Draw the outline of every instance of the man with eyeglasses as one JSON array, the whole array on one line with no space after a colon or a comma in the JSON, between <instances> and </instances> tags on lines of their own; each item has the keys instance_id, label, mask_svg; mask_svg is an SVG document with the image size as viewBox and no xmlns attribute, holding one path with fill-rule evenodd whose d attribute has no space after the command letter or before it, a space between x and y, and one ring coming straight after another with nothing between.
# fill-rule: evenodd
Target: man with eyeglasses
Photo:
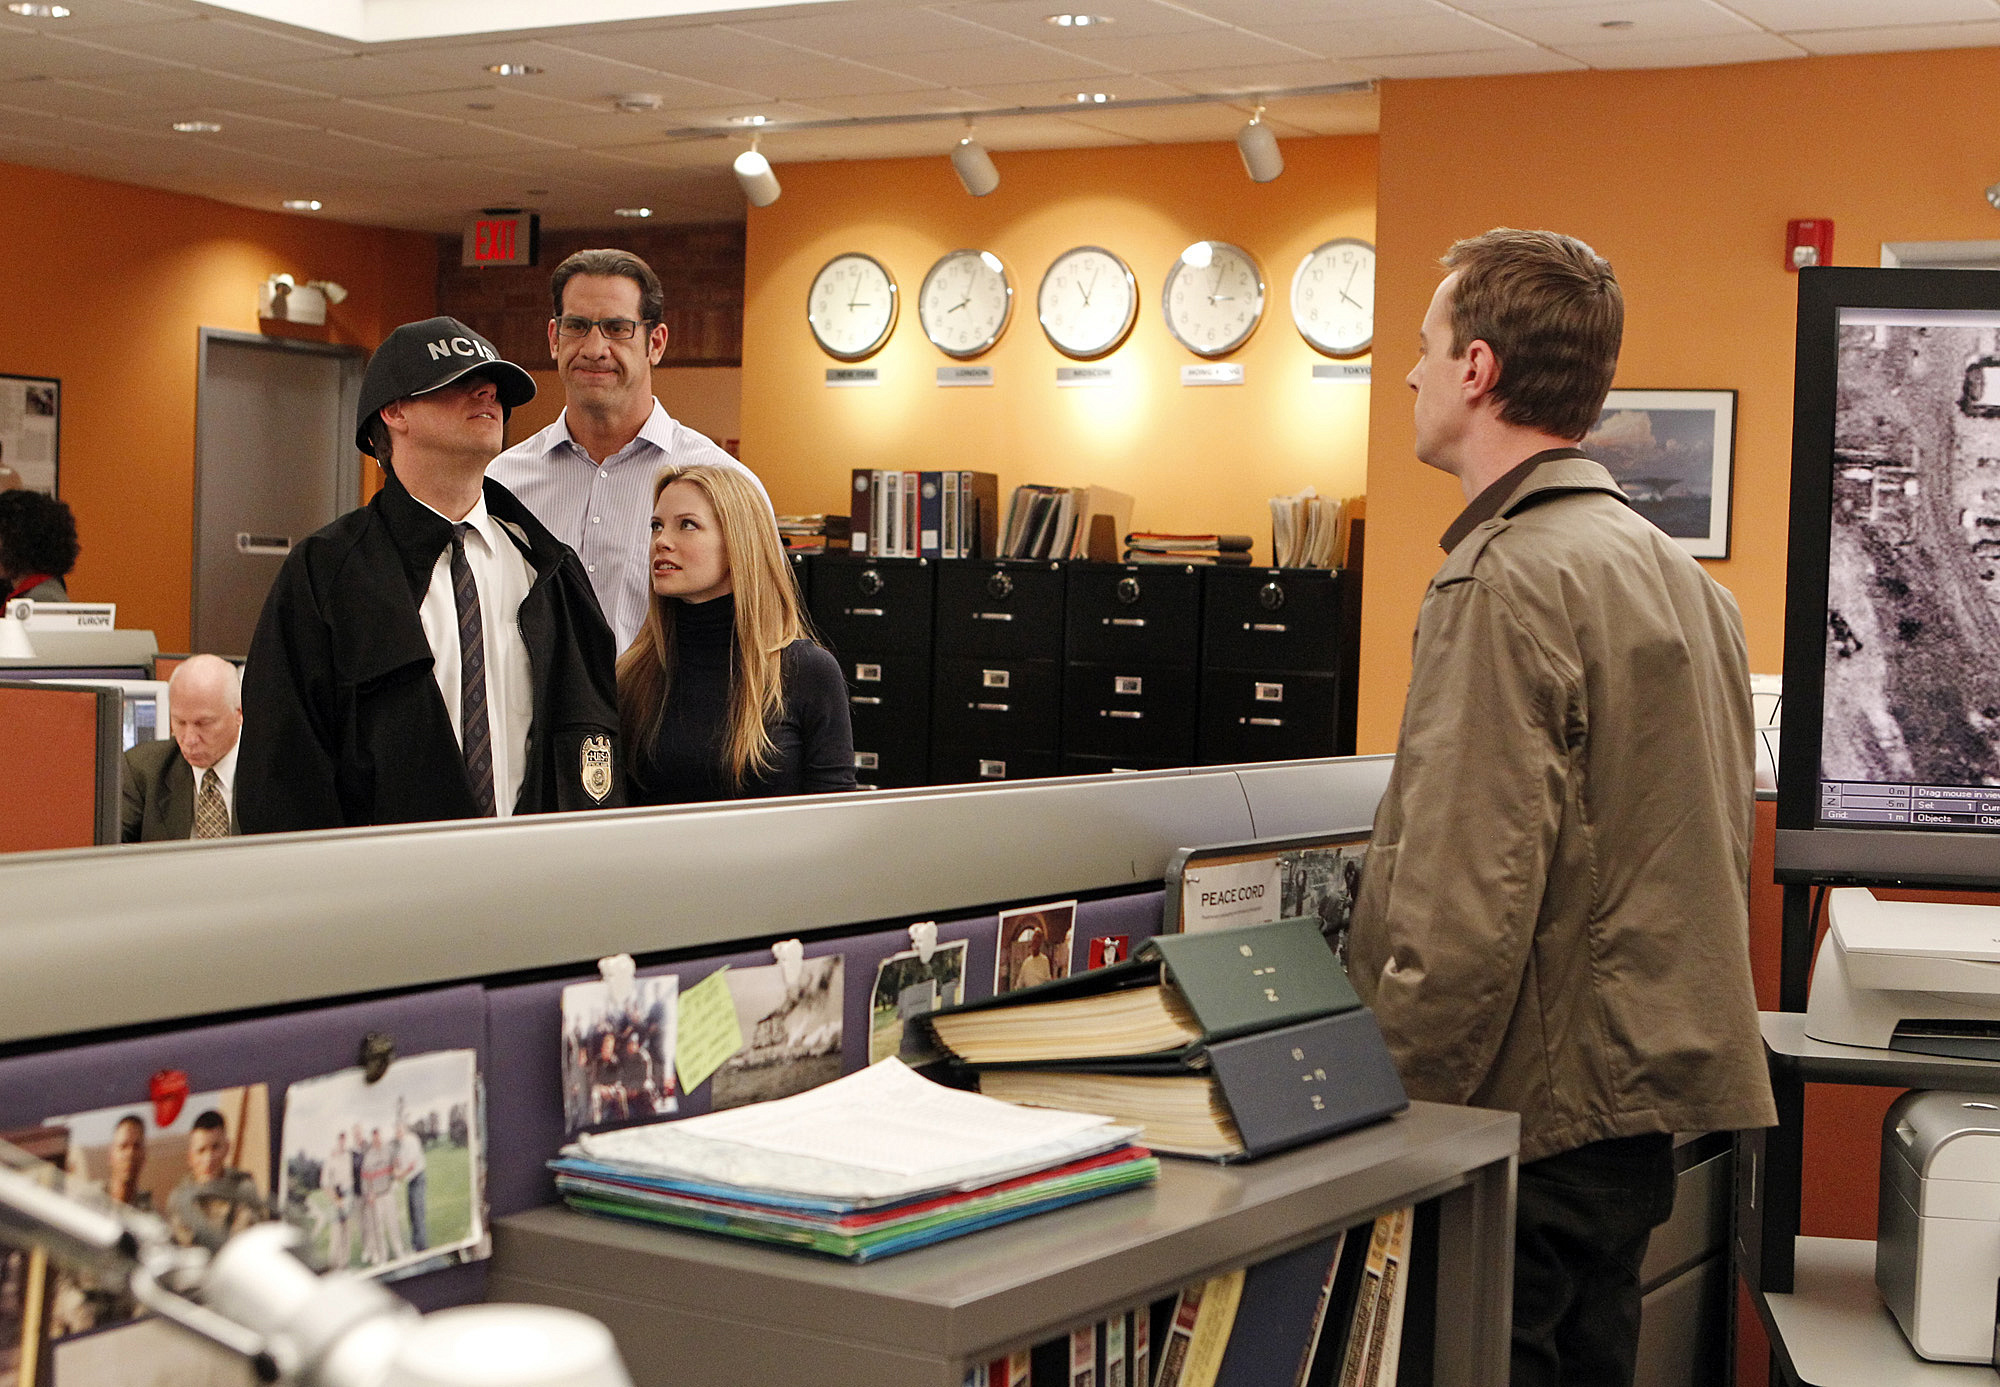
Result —
<instances>
[{"instance_id":1,"label":"man with eyeglasses","mask_svg":"<svg viewBox=\"0 0 2000 1387\"><path fill-rule=\"evenodd\" d=\"M565 391L565 409L552 425L495 458L487 473L514 493L554 535L577 550L622 653L642 626L651 594L649 559L654 480L665 465L707 464L734 467L755 475L706 437L673 419L653 395L652 370L668 344L660 280L644 260L620 249L589 249L569 256L550 278L553 316L548 326L549 349Z\"/></svg>"}]
</instances>

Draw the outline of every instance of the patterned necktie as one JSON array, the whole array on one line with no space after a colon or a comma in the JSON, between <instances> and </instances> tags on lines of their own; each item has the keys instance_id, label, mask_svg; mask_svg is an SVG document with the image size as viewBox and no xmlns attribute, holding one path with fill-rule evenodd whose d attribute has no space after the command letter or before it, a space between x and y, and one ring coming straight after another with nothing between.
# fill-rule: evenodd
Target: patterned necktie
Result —
<instances>
[{"instance_id":1,"label":"patterned necktie","mask_svg":"<svg viewBox=\"0 0 2000 1387\"><path fill-rule=\"evenodd\" d=\"M197 839L219 838L229 836L229 815L221 792L220 779L214 767L205 769L195 808L193 837Z\"/></svg>"},{"instance_id":2,"label":"patterned necktie","mask_svg":"<svg viewBox=\"0 0 2000 1387\"><path fill-rule=\"evenodd\" d=\"M457 607L461 663L461 744L469 780L482 816L495 817L495 789L492 763L482 622L477 590L464 548L468 522L459 522L453 526L450 571Z\"/></svg>"}]
</instances>

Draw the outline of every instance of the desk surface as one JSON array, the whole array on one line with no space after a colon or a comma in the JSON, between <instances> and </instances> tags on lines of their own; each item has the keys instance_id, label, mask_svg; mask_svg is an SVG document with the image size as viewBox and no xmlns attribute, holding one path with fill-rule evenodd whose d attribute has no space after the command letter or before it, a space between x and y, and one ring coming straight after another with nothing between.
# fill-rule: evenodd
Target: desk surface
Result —
<instances>
[{"instance_id":1,"label":"desk surface","mask_svg":"<svg viewBox=\"0 0 2000 1387\"><path fill-rule=\"evenodd\" d=\"M734 1241L544 1208L496 1220L491 1296L573 1306L611 1323L628 1358L668 1351L683 1364L727 1343L738 1360L745 1344L776 1355L775 1337L790 1341L789 1362L817 1362L829 1370L845 1354L857 1369L871 1358L881 1365L858 1381L952 1381L949 1367L1033 1343L1224 1270L1273 1256L1385 1209L1463 1189L1471 1179L1496 1183L1510 1206L1519 1120L1512 1114L1417 1103L1399 1118L1240 1167L1166 1159L1158 1184L861 1266ZM886 1370L886 1360L904 1363L913 1376Z\"/></svg>"},{"instance_id":2,"label":"desk surface","mask_svg":"<svg viewBox=\"0 0 2000 1387\"><path fill-rule=\"evenodd\" d=\"M1962 1387L1979 1382L1991 1387L1996 1375L1990 1366L1930 1362L1915 1354L1874 1285L1874 1241L1800 1237L1796 1243L1795 1291L1765 1296L1767 1312L1799 1381L1811 1387Z\"/></svg>"},{"instance_id":3,"label":"desk surface","mask_svg":"<svg viewBox=\"0 0 2000 1387\"><path fill-rule=\"evenodd\" d=\"M1806 1014L1795 1012L1762 1012L1759 1017L1762 1036L1769 1052L1777 1061L1795 1067L1805 1081L1900 1087L1937 1088L2000 1091L2000 1061L1974 1060L1820 1041L1805 1034Z\"/></svg>"}]
</instances>

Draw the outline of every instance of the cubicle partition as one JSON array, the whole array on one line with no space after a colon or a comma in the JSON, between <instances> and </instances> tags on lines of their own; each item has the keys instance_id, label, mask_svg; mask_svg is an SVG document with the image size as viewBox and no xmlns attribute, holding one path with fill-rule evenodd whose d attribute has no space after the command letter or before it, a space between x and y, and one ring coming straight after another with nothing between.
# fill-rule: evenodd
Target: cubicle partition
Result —
<instances>
[{"instance_id":1,"label":"cubicle partition","mask_svg":"<svg viewBox=\"0 0 2000 1387\"><path fill-rule=\"evenodd\" d=\"M122 696L117 689L48 685L0 679L0 853L29 852L117 843L119 835L119 767L122 750ZM4 888L0 888L0 918L9 913Z\"/></svg>"}]
</instances>

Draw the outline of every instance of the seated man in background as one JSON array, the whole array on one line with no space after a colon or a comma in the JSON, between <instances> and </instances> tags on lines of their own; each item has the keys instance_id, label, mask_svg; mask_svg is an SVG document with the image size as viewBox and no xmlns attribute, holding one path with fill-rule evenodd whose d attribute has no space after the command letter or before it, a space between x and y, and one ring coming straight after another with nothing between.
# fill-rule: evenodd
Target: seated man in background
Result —
<instances>
[{"instance_id":1,"label":"seated man in background","mask_svg":"<svg viewBox=\"0 0 2000 1387\"><path fill-rule=\"evenodd\" d=\"M535 396L533 380L461 321L439 317L396 328L371 358L361 387L356 445L382 463L388 479L369 505L345 515L292 549L269 593L252 642L244 689L245 718L238 806L242 828L250 833L497 816L623 804L612 636L579 561L504 486L483 476L502 443L507 412Z\"/></svg>"},{"instance_id":2,"label":"seated man in background","mask_svg":"<svg viewBox=\"0 0 2000 1387\"><path fill-rule=\"evenodd\" d=\"M176 669L168 682L170 738L140 743L124 754L122 769L121 842L225 837L237 832L233 810L238 741L242 725L240 678L235 666L215 655L193 655Z\"/></svg>"}]
</instances>

